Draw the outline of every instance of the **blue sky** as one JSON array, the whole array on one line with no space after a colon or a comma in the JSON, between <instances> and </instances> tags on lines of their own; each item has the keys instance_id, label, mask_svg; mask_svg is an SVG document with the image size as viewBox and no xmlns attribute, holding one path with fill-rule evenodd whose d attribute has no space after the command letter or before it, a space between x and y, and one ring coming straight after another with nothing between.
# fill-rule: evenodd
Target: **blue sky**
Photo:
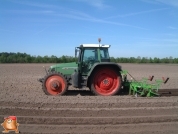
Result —
<instances>
[{"instance_id":1,"label":"blue sky","mask_svg":"<svg viewBox=\"0 0 178 134\"><path fill-rule=\"evenodd\" d=\"M63 55L74 56L74 48L83 43L85 44L90 43L98 43L98 36L102 39L101 43L111 45L110 51L110 56L119 57L157 57L162 58L171 56L174 58L178 58L178 0L0 0L0 52L20 52L32 55L39 55L43 56L47 55L49 56L54 55L59 57Z\"/></svg>"}]
</instances>

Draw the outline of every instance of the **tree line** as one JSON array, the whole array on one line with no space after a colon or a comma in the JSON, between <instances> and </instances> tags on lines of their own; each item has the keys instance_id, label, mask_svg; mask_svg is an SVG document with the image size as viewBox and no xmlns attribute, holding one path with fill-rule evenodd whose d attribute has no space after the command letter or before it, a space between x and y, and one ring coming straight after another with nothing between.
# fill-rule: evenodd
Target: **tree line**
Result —
<instances>
[{"instance_id":1,"label":"tree line","mask_svg":"<svg viewBox=\"0 0 178 134\"><path fill-rule=\"evenodd\" d=\"M138 56L137 58L133 57L126 58L122 57L117 58L111 57L111 61L113 62L120 63L172 63L176 64L175 63L177 64L178 62L178 58L174 58L170 56L170 57L163 58L159 58L155 57L153 58L149 57L151 58L146 57L142 57Z\"/></svg>"},{"instance_id":2,"label":"tree line","mask_svg":"<svg viewBox=\"0 0 178 134\"><path fill-rule=\"evenodd\" d=\"M72 62L76 61L75 57L69 56L65 56L57 57L53 55L51 56L32 56L28 54L24 53L11 53L4 52L0 53L0 63L63 63Z\"/></svg>"},{"instance_id":3,"label":"tree line","mask_svg":"<svg viewBox=\"0 0 178 134\"><path fill-rule=\"evenodd\" d=\"M0 54L0 63L60 63L75 62L77 59L75 57L71 56L64 56L64 55L60 57L54 56L55 55L49 56L32 56L28 54L24 53L15 53L9 52L11 53L3 52L1 53ZM163 58L159 58L155 57L155 58L142 57L138 56L137 58L133 57L126 58L122 57L116 57L118 58L112 57L110 58L112 62L121 63L175 63L177 64L178 62L178 58L174 58L170 56L170 57Z\"/></svg>"}]
</instances>

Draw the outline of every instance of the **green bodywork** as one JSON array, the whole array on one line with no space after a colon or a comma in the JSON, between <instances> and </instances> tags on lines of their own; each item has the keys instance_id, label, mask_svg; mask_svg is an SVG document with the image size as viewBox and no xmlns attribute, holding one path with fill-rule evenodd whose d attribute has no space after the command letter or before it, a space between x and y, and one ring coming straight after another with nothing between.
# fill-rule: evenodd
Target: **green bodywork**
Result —
<instances>
[{"instance_id":1,"label":"green bodywork","mask_svg":"<svg viewBox=\"0 0 178 134\"><path fill-rule=\"evenodd\" d=\"M54 71L59 72L65 75L71 75L73 74L75 70L81 74L83 76L89 76L95 67L99 65L109 65L114 64L115 66L115 63L111 63L110 60L109 56L108 49L107 47L83 47L81 44L81 46L76 48L76 54L75 54L76 56L78 51L79 52L78 59L78 61L70 63L64 63L53 65L50 67L49 71Z\"/></svg>"},{"instance_id":2,"label":"green bodywork","mask_svg":"<svg viewBox=\"0 0 178 134\"><path fill-rule=\"evenodd\" d=\"M63 63L50 66L50 70L48 71L53 71L60 72L65 75L71 75L74 71L75 70L79 69L78 68L78 64L76 62L72 62L70 63Z\"/></svg>"}]
</instances>

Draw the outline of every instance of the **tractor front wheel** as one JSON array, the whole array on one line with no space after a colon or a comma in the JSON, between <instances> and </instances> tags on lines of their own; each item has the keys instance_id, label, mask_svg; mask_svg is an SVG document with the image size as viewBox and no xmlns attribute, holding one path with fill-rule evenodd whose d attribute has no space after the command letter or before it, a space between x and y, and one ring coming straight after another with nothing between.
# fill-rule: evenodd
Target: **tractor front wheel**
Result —
<instances>
[{"instance_id":1,"label":"tractor front wheel","mask_svg":"<svg viewBox=\"0 0 178 134\"><path fill-rule=\"evenodd\" d=\"M50 72L52 73L47 74L44 79L42 86L43 90L46 93L44 94L51 95L61 95L65 94L65 91L66 93L68 87L67 82L64 76L60 73L54 72Z\"/></svg>"},{"instance_id":2,"label":"tractor front wheel","mask_svg":"<svg viewBox=\"0 0 178 134\"><path fill-rule=\"evenodd\" d=\"M118 93L120 91L122 83L121 85L121 76L119 72L112 68L100 68L102 69L98 69L95 71L94 72L91 77L91 82L90 80L91 85L90 88L93 93L97 95L108 96L114 95Z\"/></svg>"}]
</instances>

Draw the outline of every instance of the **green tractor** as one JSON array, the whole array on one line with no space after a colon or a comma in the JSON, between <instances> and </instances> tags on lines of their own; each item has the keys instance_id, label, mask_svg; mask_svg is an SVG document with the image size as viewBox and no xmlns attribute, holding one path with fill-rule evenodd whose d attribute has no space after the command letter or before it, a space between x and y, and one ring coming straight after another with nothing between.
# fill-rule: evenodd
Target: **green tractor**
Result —
<instances>
[{"instance_id":1,"label":"green tractor","mask_svg":"<svg viewBox=\"0 0 178 134\"><path fill-rule=\"evenodd\" d=\"M99 40L99 44L83 44L78 47L75 48L75 57L79 57L77 61L78 62L57 64L50 67L48 71L46 71L46 76L43 78L38 79L42 84L42 88L46 95L63 95L67 92L68 88L68 86L72 85L73 87L78 88L88 87L95 95L110 96L117 94L121 89L122 85L121 66L115 63L111 62L110 63L110 59L108 49L111 45L104 45L100 44L100 38Z\"/></svg>"}]
</instances>

